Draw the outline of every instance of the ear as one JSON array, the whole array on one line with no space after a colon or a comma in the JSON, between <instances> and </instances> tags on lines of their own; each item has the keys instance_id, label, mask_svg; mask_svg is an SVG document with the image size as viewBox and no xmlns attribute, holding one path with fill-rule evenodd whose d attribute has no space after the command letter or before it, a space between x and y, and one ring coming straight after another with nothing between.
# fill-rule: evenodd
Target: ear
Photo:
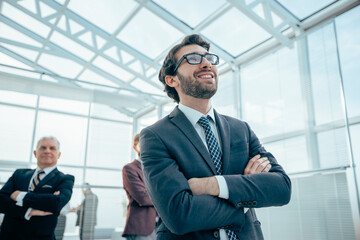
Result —
<instances>
[{"instance_id":1,"label":"ear","mask_svg":"<svg viewBox=\"0 0 360 240\"><path fill-rule=\"evenodd\" d=\"M179 85L178 78L177 80L176 76L166 75L165 80L166 84L171 87L175 87Z\"/></svg>"},{"instance_id":2,"label":"ear","mask_svg":"<svg viewBox=\"0 0 360 240\"><path fill-rule=\"evenodd\" d=\"M61 152L59 152L58 156L58 160L60 158L61 154Z\"/></svg>"},{"instance_id":3,"label":"ear","mask_svg":"<svg viewBox=\"0 0 360 240\"><path fill-rule=\"evenodd\" d=\"M34 150L33 153L36 159L36 150Z\"/></svg>"}]
</instances>

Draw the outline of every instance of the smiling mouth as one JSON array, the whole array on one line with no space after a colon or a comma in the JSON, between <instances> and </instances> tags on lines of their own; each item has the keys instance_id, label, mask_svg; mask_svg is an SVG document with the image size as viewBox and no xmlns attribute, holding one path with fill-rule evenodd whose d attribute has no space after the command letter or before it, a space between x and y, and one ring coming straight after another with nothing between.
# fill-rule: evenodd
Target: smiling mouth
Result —
<instances>
[{"instance_id":1,"label":"smiling mouth","mask_svg":"<svg viewBox=\"0 0 360 240\"><path fill-rule=\"evenodd\" d=\"M210 72L202 72L196 75L198 77L196 78L205 79L213 79L214 77L214 73Z\"/></svg>"}]
</instances>

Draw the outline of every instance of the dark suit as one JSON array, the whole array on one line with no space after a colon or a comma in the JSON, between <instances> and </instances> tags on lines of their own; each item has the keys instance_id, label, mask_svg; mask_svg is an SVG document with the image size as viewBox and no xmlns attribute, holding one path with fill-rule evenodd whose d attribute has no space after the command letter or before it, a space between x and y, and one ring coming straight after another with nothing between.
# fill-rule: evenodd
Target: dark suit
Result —
<instances>
[{"instance_id":1,"label":"dark suit","mask_svg":"<svg viewBox=\"0 0 360 240\"><path fill-rule=\"evenodd\" d=\"M258 139L247 123L231 117L218 114L214 111L217 126L222 149L223 175L229 189L229 199L223 199L208 195L193 195L189 186L187 180L195 177L202 178L216 175L214 164L206 147L191 123L177 107L170 114L153 125L142 130L140 134L140 142L141 156L146 187L154 205L160 216L162 221L157 229L158 239L214 239L219 238L219 228L226 228L235 231L240 240L250 240L263 239L260 224L256 217L254 208L285 205L289 202L291 193L291 183L289 178L273 156L263 148ZM245 167L250 159L257 154L268 157L272 165L271 172L248 175L243 175ZM251 208L245 215L244 208Z\"/></svg>"},{"instance_id":2,"label":"dark suit","mask_svg":"<svg viewBox=\"0 0 360 240\"><path fill-rule=\"evenodd\" d=\"M129 200L129 204L127 210L127 216L126 225L122 236L133 235L141 235L145 236L149 235L153 232L155 228L156 216L156 212L152 203L145 188L141 164L138 160L134 160L134 161L124 166L122 171L123 173L123 185Z\"/></svg>"},{"instance_id":3,"label":"dark suit","mask_svg":"<svg viewBox=\"0 0 360 240\"><path fill-rule=\"evenodd\" d=\"M74 177L71 175L65 175L56 168L43 178L33 191L27 193L23 200L23 207L17 206L15 201L14 201L9 197L15 190L28 191L29 183L35 171L31 169L19 169L15 171L0 191L0 212L5 214L4 220L1 226L0 239L3 240L7 239L12 240L21 239L28 240L32 239L36 240L45 239L55 239L54 232L57 222L57 218L61 210L70 199L72 194L72 190L74 182ZM32 216L29 221L24 218L26 211L30 208L54 213L52 215L44 216ZM53 195L55 191L60 191L60 195Z\"/></svg>"}]
</instances>

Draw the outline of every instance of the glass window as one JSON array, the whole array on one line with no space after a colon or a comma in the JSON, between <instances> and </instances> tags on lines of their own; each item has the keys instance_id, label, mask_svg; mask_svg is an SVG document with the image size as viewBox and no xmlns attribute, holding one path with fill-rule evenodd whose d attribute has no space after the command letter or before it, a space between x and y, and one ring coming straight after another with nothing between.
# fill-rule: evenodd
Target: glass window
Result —
<instances>
[{"instance_id":1,"label":"glass window","mask_svg":"<svg viewBox=\"0 0 360 240\"><path fill-rule=\"evenodd\" d=\"M35 107L37 102L37 96L35 95L22 93L10 91L0 90L0 102L4 102L9 103Z\"/></svg>"},{"instance_id":2,"label":"glass window","mask_svg":"<svg viewBox=\"0 0 360 240\"><path fill-rule=\"evenodd\" d=\"M326 25L327 26L308 36L309 57L311 77L311 84L314 107L315 121L317 125L327 123L338 120L344 120L344 113L342 105L343 103L341 93L341 81L339 71L339 67L337 59L336 39L335 38L333 24Z\"/></svg>"},{"instance_id":3,"label":"glass window","mask_svg":"<svg viewBox=\"0 0 360 240\"><path fill-rule=\"evenodd\" d=\"M349 117L360 116L360 83L359 79L360 73L359 63L360 59L360 24L358 24L360 21L360 8L359 6L351 10L336 18L336 25L341 66L343 80L345 93L345 98L347 106L348 115Z\"/></svg>"},{"instance_id":4,"label":"glass window","mask_svg":"<svg viewBox=\"0 0 360 240\"><path fill-rule=\"evenodd\" d=\"M12 175L15 170L15 169L12 171L2 171L1 169L0 174L0 184L2 183L6 183L8 180Z\"/></svg>"},{"instance_id":5,"label":"glass window","mask_svg":"<svg viewBox=\"0 0 360 240\"><path fill-rule=\"evenodd\" d=\"M210 25L209 25L201 32L219 46L234 56L237 56L252 47L253 47L267 39L271 37L270 34L238 10L233 8L221 16ZM236 22L242 24L233 24Z\"/></svg>"},{"instance_id":6,"label":"glass window","mask_svg":"<svg viewBox=\"0 0 360 240\"><path fill-rule=\"evenodd\" d=\"M242 108L243 118L248 121L259 138L302 129L304 128L304 119L301 93L301 89L299 77L298 60L296 47L291 49L284 48L257 61L242 68L241 73L241 88Z\"/></svg>"},{"instance_id":7,"label":"glass window","mask_svg":"<svg viewBox=\"0 0 360 240\"><path fill-rule=\"evenodd\" d=\"M127 210L126 205L127 207L127 199L125 191L122 189L109 189L93 188L92 190L98 197L97 223L96 228L124 228L126 219Z\"/></svg>"},{"instance_id":8,"label":"glass window","mask_svg":"<svg viewBox=\"0 0 360 240\"><path fill-rule=\"evenodd\" d=\"M276 0L278 1L286 8L300 19L303 19L311 15L334 2L336 2L333 0L325 0L319 1L305 0L301 1L285 0Z\"/></svg>"},{"instance_id":9,"label":"glass window","mask_svg":"<svg viewBox=\"0 0 360 240\"><path fill-rule=\"evenodd\" d=\"M85 182L87 182L91 184L91 185L110 186L119 186L117 187L123 186L122 175L122 171L120 170L107 170L93 169L91 168L86 170ZM122 166L106 166L110 168L112 167L117 168Z\"/></svg>"},{"instance_id":10,"label":"glass window","mask_svg":"<svg viewBox=\"0 0 360 240\"><path fill-rule=\"evenodd\" d=\"M74 78L79 74L83 67L82 65L76 62L69 58L61 57L58 56L45 53L42 53L39 59L38 64L52 71L60 76L70 78Z\"/></svg>"},{"instance_id":11,"label":"glass window","mask_svg":"<svg viewBox=\"0 0 360 240\"><path fill-rule=\"evenodd\" d=\"M87 0L85 5L83 1L69 1L68 8L93 23L97 25L101 28L110 33L113 33L122 21L124 21L131 11L137 5L135 1L119 0L107 0L103 1L93 0Z\"/></svg>"},{"instance_id":12,"label":"glass window","mask_svg":"<svg viewBox=\"0 0 360 240\"><path fill-rule=\"evenodd\" d=\"M111 107L103 104L92 103L91 108L91 116L102 118L115 120L132 122L132 118Z\"/></svg>"},{"instance_id":13,"label":"glass window","mask_svg":"<svg viewBox=\"0 0 360 240\"><path fill-rule=\"evenodd\" d=\"M195 1L191 0L173 1L163 0L154 0L157 4L164 8L178 18L189 25L189 26L193 28L197 25L202 21L207 19L226 2L222 0L199 0ZM206 6L206 11L204 11L204 6Z\"/></svg>"},{"instance_id":14,"label":"glass window","mask_svg":"<svg viewBox=\"0 0 360 240\"><path fill-rule=\"evenodd\" d=\"M131 160L132 140L132 125L101 120L91 119L90 124L89 139L88 145L87 164L88 166L113 168L120 168Z\"/></svg>"},{"instance_id":15,"label":"glass window","mask_svg":"<svg viewBox=\"0 0 360 240\"><path fill-rule=\"evenodd\" d=\"M100 56L99 56L93 61L93 65L103 70L108 72L114 76L120 79L122 80L120 81L128 81L133 78L133 75L119 66L120 65L115 64L104 58Z\"/></svg>"},{"instance_id":16,"label":"glass window","mask_svg":"<svg viewBox=\"0 0 360 240\"><path fill-rule=\"evenodd\" d=\"M63 172L65 174L69 174L74 176L75 178L75 185L81 185L83 182L83 172L84 172L83 168L67 167L61 166L62 162L62 161L61 157L58 162L58 167L59 171Z\"/></svg>"},{"instance_id":17,"label":"glass window","mask_svg":"<svg viewBox=\"0 0 360 240\"><path fill-rule=\"evenodd\" d=\"M89 107L89 103L87 102L63 99L40 96L39 108L42 108L52 110L68 112L78 114L84 115L88 115Z\"/></svg>"},{"instance_id":18,"label":"glass window","mask_svg":"<svg viewBox=\"0 0 360 240\"><path fill-rule=\"evenodd\" d=\"M31 144L34 125L35 111L18 107L12 107L0 105L0 143L0 159L5 160L10 160L23 161L29 162L31 151L32 153Z\"/></svg>"},{"instance_id":19,"label":"glass window","mask_svg":"<svg viewBox=\"0 0 360 240\"><path fill-rule=\"evenodd\" d=\"M50 39L50 41L51 41L59 46L60 46L68 51L73 53L87 61L89 61L95 54L83 46L72 40L64 35L59 33L55 31L52 35Z\"/></svg>"},{"instance_id":20,"label":"glass window","mask_svg":"<svg viewBox=\"0 0 360 240\"><path fill-rule=\"evenodd\" d=\"M158 121L158 111L156 110L154 110L139 118L138 119L138 126L139 132L144 128L152 124L153 124Z\"/></svg>"},{"instance_id":21,"label":"glass window","mask_svg":"<svg viewBox=\"0 0 360 240\"><path fill-rule=\"evenodd\" d=\"M148 83L145 81L141 79L138 78L131 82L131 86L135 87L135 88L139 89L143 92L147 93L160 95L164 95L164 93L160 84L156 84L159 86L157 87L153 86L153 85Z\"/></svg>"},{"instance_id":22,"label":"glass window","mask_svg":"<svg viewBox=\"0 0 360 240\"><path fill-rule=\"evenodd\" d=\"M35 138L35 146L38 140L38 139L44 136L55 136L60 142L60 146L61 156L59 160L59 164L76 165L82 165L84 162L85 146L86 142L87 122L88 124L87 118L83 117L78 117L55 113L52 113L44 111L39 111L37 122ZM36 159L33 159L33 162L36 162Z\"/></svg>"},{"instance_id":23,"label":"glass window","mask_svg":"<svg viewBox=\"0 0 360 240\"><path fill-rule=\"evenodd\" d=\"M346 166L350 164L348 141L346 134L346 128L340 128L336 129L318 133L317 139L318 141L319 150L320 168L329 168L333 167Z\"/></svg>"},{"instance_id":24,"label":"glass window","mask_svg":"<svg viewBox=\"0 0 360 240\"><path fill-rule=\"evenodd\" d=\"M236 97L235 93L236 89L233 87L235 86L234 81L234 73L231 71L227 73L219 76L218 87L217 93L216 93L212 99L212 102L214 107L218 113L228 115L233 117L237 117L236 110L236 104L235 106Z\"/></svg>"},{"instance_id":25,"label":"glass window","mask_svg":"<svg viewBox=\"0 0 360 240\"><path fill-rule=\"evenodd\" d=\"M264 145L267 151L271 152L278 161L279 164L284 168L287 173L301 172L304 171L311 170L312 166L310 160L307 156L306 140L304 136L300 136L302 137L297 137L283 140L265 144Z\"/></svg>"},{"instance_id":26,"label":"glass window","mask_svg":"<svg viewBox=\"0 0 360 240\"><path fill-rule=\"evenodd\" d=\"M173 43L179 40L183 34L178 30L145 8L142 8L134 17L125 27L120 33L117 38L123 41L149 57L152 59L154 59L166 49L173 45ZM141 26L141 37L139 37L139 26Z\"/></svg>"},{"instance_id":27,"label":"glass window","mask_svg":"<svg viewBox=\"0 0 360 240\"><path fill-rule=\"evenodd\" d=\"M360 124L355 124L357 125L350 126L350 132L352 144L352 148L353 156L357 165L360 171L360 146Z\"/></svg>"},{"instance_id":28,"label":"glass window","mask_svg":"<svg viewBox=\"0 0 360 240\"><path fill-rule=\"evenodd\" d=\"M45 38L49 33L51 28L47 26L41 22L32 17L28 15L16 8L5 2L2 2L2 11L1 9L2 14L3 14L16 22L20 25Z\"/></svg>"},{"instance_id":29,"label":"glass window","mask_svg":"<svg viewBox=\"0 0 360 240\"><path fill-rule=\"evenodd\" d=\"M169 102L171 103L168 103L162 106L162 114L161 118L171 113L177 105L177 104L173 102Z\"/></svg>"}]
</instances>

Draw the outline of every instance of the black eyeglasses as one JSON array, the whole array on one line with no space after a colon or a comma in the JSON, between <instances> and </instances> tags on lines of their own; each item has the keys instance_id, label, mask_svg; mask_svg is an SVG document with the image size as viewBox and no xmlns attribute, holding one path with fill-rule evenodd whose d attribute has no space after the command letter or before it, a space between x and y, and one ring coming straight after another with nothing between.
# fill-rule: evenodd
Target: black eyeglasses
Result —
<instances>
[{"instance_id":1,"label":"black eyeglasses","mask_svg":"<svg viewBox=\"0 0 360 240\"><path fill-rule=\"evenodd\" d=\"M177 63L175 66L174 73L175 74L178 68L183 60L186 59L187 62L192 65L196 65L201 63L203 59L203 57L210 63L213 65L218 65L219 63L219 58L217 55L209 53L204 54L194 53L188 53L190 54L185 54Z\"/></svg>"}]
</instances>

